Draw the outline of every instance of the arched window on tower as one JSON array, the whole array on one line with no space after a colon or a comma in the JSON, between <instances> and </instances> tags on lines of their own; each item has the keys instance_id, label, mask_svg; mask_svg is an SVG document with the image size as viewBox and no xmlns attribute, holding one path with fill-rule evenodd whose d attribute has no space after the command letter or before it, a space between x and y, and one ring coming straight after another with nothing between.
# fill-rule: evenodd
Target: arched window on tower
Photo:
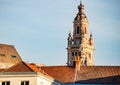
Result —
<instances>
[{"instance_id":1,"label":"arched window on tower","mask_svg":"<svg viewBox=\"0 0 120 85\"><path fill-rule=\"evenodd\" d=\"M75 52L75 56L79 55L77 54L79 53Z\"/></svg>"},{"instance_id":2,"label":"arched window on tower","mask_svg":"<svg viewBox=\"0 0 120 85\"><path fill-rule=\"evenodd\" d=\"M72 56L74 56L74 52L72 52Z\"/></svg>"},{"instance_id":3,"label":"arched window on tower","mask_svg":"<svg viewBox=\"0 0 120 85\"><path fill-rule=\"evenodd\" d=\"M87 63L87 58L85 58L84 64L86 67Z\"/></svg>"},{"instance_id":4,"label":"arched window on tower","mask_svg":"<svg viewBox=\"0 0 120 85\"><path fill-rule=\"evenodd\" d=\"M81 33L80 32L80 28L81 27L77 26L77 34Z\"/></svg>"}]
</instances>

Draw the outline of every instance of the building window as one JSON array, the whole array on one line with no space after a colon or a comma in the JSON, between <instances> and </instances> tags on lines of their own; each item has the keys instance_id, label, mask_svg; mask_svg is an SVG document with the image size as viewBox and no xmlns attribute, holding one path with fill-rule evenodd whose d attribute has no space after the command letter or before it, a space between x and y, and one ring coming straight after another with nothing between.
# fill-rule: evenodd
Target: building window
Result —
<instances>
[{"instance_id":1,"label":"building window","mask_svg":"<svg viewBox=\"0 0 120 85\"><path fill-rule=\"evenodd\" d=\"M5 54L0 54L1 57L5 57Z\"/></svg>"},{"instance_id":2,"label":"building window","mask_svg":"<svg viewBox=\"0 0 120 85\"><path fill-rule=\"evenodd\" d=\"M81 33L80 32L80 28L81 27L77 26L77 34Z\"/></svg>"},{"instance_id":3,"label":"building window","mask_svg":"<svg viewBox=\"0 0 120 85\"><path fill-rule=\"evenodd\" d=\"M86 67L87 63L87 58L85 58L84 64Z\"/></svg>"},{"instance_id":4,"label":"building window","mask_svg":"<svg viewBox=\"0 0 120 85\"><path fill-rule=\"evenodd\" d=\"M75 52L75 56L79 55L77 54L79 53Z\"/></svg>"},{"instance_id":5,"label":"building window","mask_svg":"<svg viewBox=\"0 0 120 85\"><path fill-rule=\"evenodd\" d=\"M74 56L74 52L72 52L72 56Z\"/></svg>"},{"instance_id":6,"label":"building window","mask_svg":"<svg viewBox=\"0 0 120 85\"><path fill-rule=\"evenodd\" d=\"M19 85L29 85L29 81L21 81L21 84Z\"/></svg>"},{"instance_id":7,"label":"building window","mask_svg":"<svg viewBox=\"0 0 120 85\"><path fill-rule=\"evenodd\" d=\"M1 85L10 85L10 81L5 81L1 83L3 84Z\"/></svg>"},{"instance_id":8,"label":"building window","mask_svg":"<svg viewBox=\"0 0 120 85\"><path fill-rule=\"evenodd\" d=\"M16 58L16 56L15 55L11 55L12 58Z\"/></svg>"}]
</instances>

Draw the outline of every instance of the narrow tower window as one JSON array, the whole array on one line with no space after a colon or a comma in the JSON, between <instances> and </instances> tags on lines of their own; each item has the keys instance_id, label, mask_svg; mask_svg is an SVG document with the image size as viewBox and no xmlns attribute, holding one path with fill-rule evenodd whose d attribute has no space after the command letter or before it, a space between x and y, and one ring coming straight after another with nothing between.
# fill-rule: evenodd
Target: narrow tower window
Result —
<instances>
[{"instance_id":1,"label":"narrow tower window","mask_svg":"<svg viewBox=\"0 0 120 85\"><path fill-rule=\"evenodd\" d=\"M77 26L77 34L81 33L80 32L80 28L81 27Z\"/></svg>"},{"instance_id":2,"label":"narrow tower window","mask_svg":"<svg viewBox=\"0 0 120 85\"><path fill-rule=\"evenodd\" d=\"M79 53L75 52L75 56L79 55L77 54Z\"/></svg>"},{"instance_id":3,"label":"narrow tower window","mask_svg":"<svg viewBox=\"0 0 120 85\"><path fill-rule=\"evenodd\" d=\"M74 56L74 52L72 52L72 56Z\"/></svg>"},{"instance_id":4,"label":"narrow tower window","mask_svg":"<svg viewBox=\"0 0 120 85\"><path fill-rule=\"evenodd\" d=\"M87 65L87 58L85 58L84 65Z\"/></svg>"}]
</instances>

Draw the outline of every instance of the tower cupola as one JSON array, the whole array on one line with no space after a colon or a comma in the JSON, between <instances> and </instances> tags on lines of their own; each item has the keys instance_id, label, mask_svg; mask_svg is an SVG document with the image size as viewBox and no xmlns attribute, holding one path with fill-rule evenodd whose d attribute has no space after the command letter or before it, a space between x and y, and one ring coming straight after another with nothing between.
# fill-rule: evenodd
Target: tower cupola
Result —
<instances>
[{"instance_id":1,"label":"tower cupola","mask_svg":"<svg viewBox=\"0 0 120 85\"><path fill-rule=\"evenodd\" d=\"M80 65L94 65L93 59L94 57L94 41L91 33L90 38L88 36L89 32L88 34L88 20L86 15L85 14L84 10L84 6L81 1L80 4L78 7L78 12L75 18L74 17L73 28L73 37L70 32L69 34L68 37L68 43L67 52L68 56L67 65L72 66L74 65L74 62L76 58L79 59L81 60L78 61L76 61L80 63ZM76 56L78 57L75 58L75 56ZM78 65L77 67L79 67ZM81 58L78 58L79 57Z\"/></svg>"}]
</instances>

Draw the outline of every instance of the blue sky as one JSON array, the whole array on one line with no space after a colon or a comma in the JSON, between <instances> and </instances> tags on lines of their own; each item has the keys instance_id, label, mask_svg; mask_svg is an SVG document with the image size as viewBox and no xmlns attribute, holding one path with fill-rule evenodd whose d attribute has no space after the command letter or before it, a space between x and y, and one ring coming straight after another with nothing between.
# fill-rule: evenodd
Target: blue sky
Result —
<instances>
[{"instance_id":1,"label":"blue sky","mask_svg":"<svg viewBox=\"0 0 120 85\"><path fill-rule=\"evenodd\" d=\"M66 51L68 33L73 30L73 20L76 15L78 11L77 6L78 6L80 1L78 0L0 0L0 43L9 44L10 44L14 45L18 52L21 56L23 60L29 62L40 63L48 65L62 65L66 64L67 58L67 49ZM89 23L89 33L92 31L95 42L95 65L120 65L120 13L120 9L119 3L120 5L120 0L82 0L82 1L85 6L85 12L88 17Z\"/></svg>"}]
</instances>

